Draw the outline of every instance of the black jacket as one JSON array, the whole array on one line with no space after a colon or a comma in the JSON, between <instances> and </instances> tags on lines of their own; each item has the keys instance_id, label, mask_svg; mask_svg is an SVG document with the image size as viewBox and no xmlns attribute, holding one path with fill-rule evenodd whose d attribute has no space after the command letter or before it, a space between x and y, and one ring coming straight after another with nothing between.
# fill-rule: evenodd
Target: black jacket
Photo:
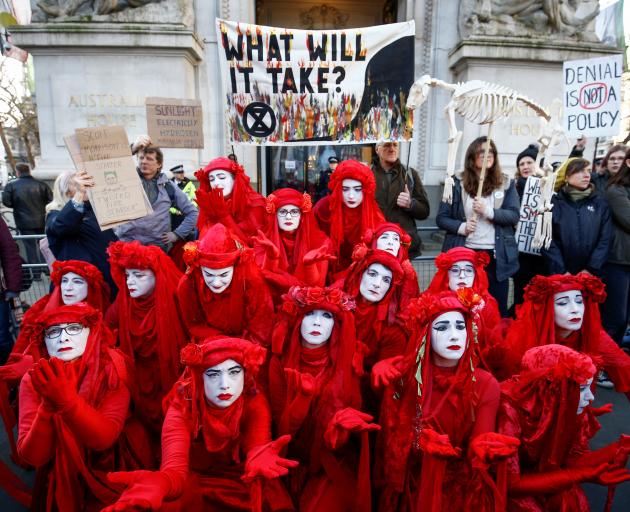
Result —
<instances>
[{"instance_id":1,"label":"black jacket","mask_svg":"<svg viewBox=\"0 0 630 512\"><path fill-rule=\"evenodd\" d=\"M563 188L552 200L552 216L553 220L552 241L548 249L542 249L542 254L545 259L550 274L563 274L567 272L574 274L586 269L593 274L600 275L604 265L608 259L612 232L611 211L604 197L595 191L589 196L576 202L572 200Z\"/></svg>"},{"instance_id":2,"label":"black jacket","mask_svg":"<svg viewBox=\"0 0 630 512\"><path fill-rule=\"evenodd\" d=\"M52 201L53 194L49 186L42 181L36 179L29 175L26 175L9 182L3 192L2 197L3 204L8 207L13 209L13 213L17 229L21 231L33 231L44 232L45 222L45 208L48 203Z\"/></svg>"}]
</instances>

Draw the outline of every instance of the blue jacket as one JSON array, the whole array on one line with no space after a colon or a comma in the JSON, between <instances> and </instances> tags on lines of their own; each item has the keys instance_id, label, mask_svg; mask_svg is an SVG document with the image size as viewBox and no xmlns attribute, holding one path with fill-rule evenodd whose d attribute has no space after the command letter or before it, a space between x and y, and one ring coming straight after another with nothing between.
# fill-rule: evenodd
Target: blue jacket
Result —
<instances>
[{"instance_id":1,"label":"blue jacket","mask_svg":"<svg viewBox=\"0 0 630 512\"><path fill-rule=\"evenodd\" d=\"M498 281L503 281L513 275L519 268L518 255L518 248L515 238L515 227L519 219L519 199L512 179L504 190L504 196L499 208L494 208L495 242L496 276ZM452 203L441 202L436 219L437 226L446 231L446 235L443 246L441 251L446 251L454 247L465 245L466 237L457 233L461 224L466 221L460 180L455 178Z\"/></svg>"},{"instance_id":2,"label":"blue jacket","mask_svg":"<svg viewBox=\"0 0 630 512\"><path fill-rule=\"evenodd\" d=\"M548 250L543 248L541 252L545 260L550 274L563 274L567 272L574 274L586 269L593 274L600 276L605 263L608 259L612 233L612 222L610 209L605 198L594 190L589 197L573 202L563 188L552 200L553 207L552 212L552 241Z\"/></svg>"}]
</instances>

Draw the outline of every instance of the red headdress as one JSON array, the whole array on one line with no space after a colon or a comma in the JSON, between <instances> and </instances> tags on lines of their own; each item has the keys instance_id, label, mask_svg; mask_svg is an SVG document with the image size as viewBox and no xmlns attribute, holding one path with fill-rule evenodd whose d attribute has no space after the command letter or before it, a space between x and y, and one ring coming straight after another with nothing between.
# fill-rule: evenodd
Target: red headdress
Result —
<instances>
[{"instance_id":1,"label":"red headdress","mask_svg":"<svg viewBox=\"0 0 630 512\"><path fill-rule=\"evenodd\" d=\"M537 461L537 471L546 472L561 469L573 442L577 427L576 414L578 408L580 385L583 385L594 376L596 369L590 357L562 345L551 344L530 349L523 355L521 373L502 383L502 395L519 413L521 433L521 452L526 453L528 461Z\"/></svg>"},{"instance_id":2,"label":"red headdress","mask_svg":"<svg viewBox=\"0 0 630 512\"><path fill-rule=\"evenodd\" d=\"M456 292L444 292L434 295L425 293L410 303L406 313L410 337L403 365L403 377L399 384L386 389L383 400L381 423L383 438L382 452L383 470L379 477L395 488L398 492L402 492L410 449L419 450L420 431L426 427L434 429L440 434L448 434L451 444L458 448L469 434L474 420L474 408L478 399L475 395L474 388L476 329L473 320L482 299L470 289L461 289ZM431 330L433 321L442 314L451 311L460 311L465 318L468 340L466 349L454 371L438 367L433 363L431 345ZM440 414L448 403L450 409L457 410L457 416L450 421L441 421ZM432 403L432 396L436 392L440 398L437 403Z\"/></svg>"},{"instance_id":3,"label":"red headdress","mask_svg":"<svg viewBox=\"0 0 630 512\"><path fill-rule=\"evenodd\" d=\"M522 357L527 350L536 346L547 345L560 342L556 337L554 306L554 294L570 290L579 290L583 293L585 310L581 329L575 336L573 347L577 350L591 355L596 354L600 337L601 323L598 304L605 300L604 286L600 278L584 273L575 276L569 275L535 276L525 290L523 303L517 311L517 318L508 331L505 343L510 359L508 365L514 374Z\"/></svg>"},{"instance_id":4,"label":"red headdress","mask_svg":"<svg viewBox=\"0 0 630 512\"><path fill-rule=\"evenodd\" d=\"M182 304L186 304L182 311L186 323L194 336L204 338L212 334L241 335L251 327L255 333L261 326L246 326L246 311L247 303L269 301L269 307L272 311L271 297L260 271L254 264L252 250L244 247L240 240L221 224L215 224L209 229L201 240L187 243L184 249L184 260L188 266L186 273L179 284L177 293ZM233 277L229 287L220 294L213 293L205 284L201 270L201 266L216 269L234 266ZM260 322L272 322L272 318L266 318Z\"/></svg>"},{"instance_id":5,"label":"red headdress","mask_svg":"<svg viewBox=\"0 0 630 512\"><path fill-rule=\"evenodd\" d=\"M475 271L475 278L473 284L473 289L477 292L485 296L488 292L488 278L485 269L490 260L488 254L484 252L478 252L465 247L456 247L438 255L435 260L435 264L437 271L426 291L433 294L449 290L449 280L448 271L457 261L467 261L473 264Z\"/></svg>"},{"instance_id":6,"label":"red headdress","mask_svg":"<svg viewBox=\"0 0 630 512\"><path fill-rule=\"evenodd\" d=\"M362 238L364 244L369 248L374 250L377 249L377 242L380 236L384 233L390 231L397 233L399 235L401 244L397 257L401 264L405 261L409 259L408 252L411 242L411 238L408 234L399 224L388 222L384 222L375 227L376 228L366 230Z\"/></svg>"},{"instance_id":7,"label":"red headdress","mask_svg":"<svg viewBox=\"0 0 630 512\"><path fill-rule=\"evenodd\" d=\"M133 358L136 352L144 354L156 352L159 360L160 380L166 392L179 375L179 349L186 342L187 334L180 317L176 294L177 287L182 274L168 255L156 246L145 246L134 240L133 242L113 242L108 249L112 276L119 290L116 301L119 319L118 330L121 351ZM155 275L155 289L149 296L136 299L131 298L127 287L125 269L150 269Z\"/></svg>"},{"instance_id":8,"label":"red headdress","mask_svg":"<svg viewBox=\"0 0 630 512\"><path fill-rule=\"evenodd\" d=\"M185 370L165 400L165 408L171 403L185 410L190 418L193 430L191 435L196 438L201 428L206 449L212 453L220 452L240 437L240 420L247 401L258 393L255 380L259 370L265 359L266 349L240 338L212 338L198 344L190 343L181 350L181 363L185 366ZM245 369L245 383L242 395L229 407L222 409L210 406L205 398L203 375L206 370L229 359L233 360ZM238 443L234 443L232 456L235 462L239 461Z\"/></svg>"}]
</instances>

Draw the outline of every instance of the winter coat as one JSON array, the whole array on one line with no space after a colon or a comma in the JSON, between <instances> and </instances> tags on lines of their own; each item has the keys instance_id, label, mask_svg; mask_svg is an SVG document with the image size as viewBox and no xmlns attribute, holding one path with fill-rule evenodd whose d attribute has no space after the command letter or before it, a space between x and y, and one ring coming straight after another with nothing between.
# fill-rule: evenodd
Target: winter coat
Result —
<instances>
[{"instance_id":1,"label":"winter coat","mask_svg":"<svg viewBox=\"0 0 630 512\"><path fill-rule=\"evenodd\" d=\"M45 225L45 208L48 203L52 201L53 195L50 187L43 182L34 178L30 175L26 175L8 183L2 194L2 201L5 206L12 208L16 226L19 231L35 231L43 233Z\"/></svg>"},{"instance_id":2,"label":"winter coat","mask_svg":"<svg viewBox=\"0 0 630 512\"><path fill-rule=\"evenodd\" d=\"M612 185L605 192L605 196L612 214L612 226L613 224L611 249L609 257L609 261L617 264L630 265L630 186Z\"/></svg>"},{"instance_id":3,"label":"winter coat","mask_svg":"<svg viewBox=\"0 0 630 512\"><path fill-rule=\"evenodd\" d=\"M553 207L552 211L553 221L551 245L548 249L543 248L541 252L547 263L549 274L563 274L567 272L575 274L586 269L594 275L601 275L603 267L608 259L612 232L611 212L606 199L594 190L589 196L576 202L572 201L563 187L552 200Z\"/></svg>"},{"instance_id":4,"label":"winter coat","mask_svg":"<svg viewBox=\"0 0 630 512\"><path fill-rule=\"evenodd\" d=\"M0 219L0 260L1 268L4 278L0 283L0 295L7 291L18 293L21 291L22 276L21 261L17 245L13 239L7 225L3 219ZM4 299L0 296L0 300Z\"/></svg>"}]
</instances>

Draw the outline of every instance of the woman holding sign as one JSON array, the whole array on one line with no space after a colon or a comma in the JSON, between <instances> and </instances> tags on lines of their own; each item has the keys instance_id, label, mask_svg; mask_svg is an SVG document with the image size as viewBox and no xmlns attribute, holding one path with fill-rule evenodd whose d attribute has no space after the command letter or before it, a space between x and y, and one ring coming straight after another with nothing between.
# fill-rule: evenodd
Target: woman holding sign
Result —
<instances>
[{"instance_id":1,"label":"woman holding sign","mask_svg":"<svg viewBox=\"0 0 630 512\"><path fill-rule=\"evenodd\" d=\"M460 177L455 179L452 203L442 201L436 219L436 224L447 232L442 250L446 251L454 247L463 245L476 251L486 252L491 257L487 269L490 293L497 300L502 317L507 315L508 280L518 269L518 249L514 235L519 216L519 207L518 196L513 182L502 174L494 142L490 141L490 147L487 152L486 175L480 188L479 183L487 142L487 137L479 137L471 143L466 152L464 169Z\"/></svg>"}]
</instances>

